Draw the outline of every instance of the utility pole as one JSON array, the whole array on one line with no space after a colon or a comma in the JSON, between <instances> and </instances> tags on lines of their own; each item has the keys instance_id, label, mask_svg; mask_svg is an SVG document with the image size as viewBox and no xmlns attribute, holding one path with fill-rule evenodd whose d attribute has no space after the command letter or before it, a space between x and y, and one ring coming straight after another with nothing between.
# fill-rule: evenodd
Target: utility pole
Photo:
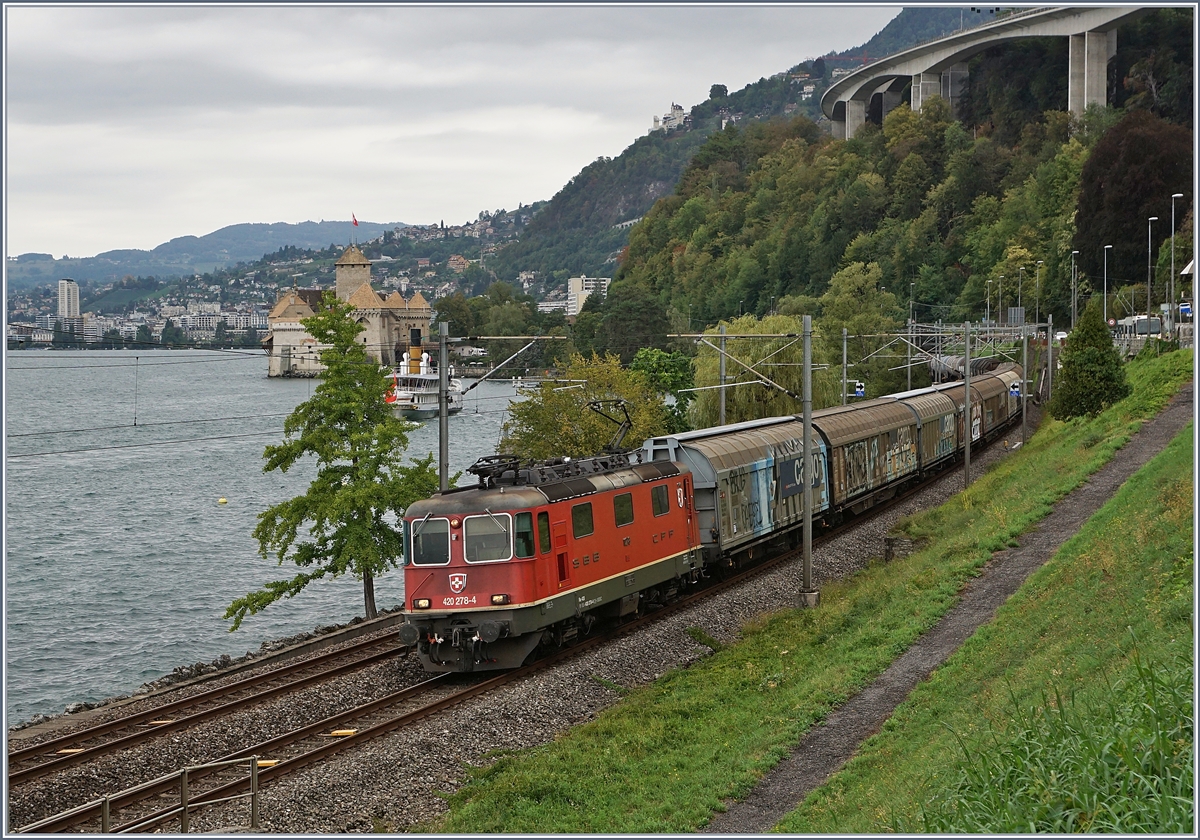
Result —
<instances>
[{"instance_id":1,"label":"utility pole","mask_svg":"<svg viewBox=\"0 0 1200 840\"><path fill-rule=\"evenodd\" d=\"M440 492L444 493L448 491L448 354L448 346L447 341L449 328L449 324L443 321L439 325L439 482Z\"/></svg>"},{"instance_id":2,"label":"utility pole","mask_svg":"<svg viewBox=\"0 0 1200 840\"><path fill-rule=\"evenodd\" d=\"M964 426L965 445L964 450L964 489L970 485L970 463L972 430L971 409L970 347L970 322L966 321L964 325Z\"/></svg>"},{"instance_id":3,"label":"utility pole","mask_svg":"<svg viewBox=\"0 0 1200 840\"><path fill-rule=\"evenodd\" d=\"M842 328L842 335L842 404L843 406L847 404L847 344L848 332L847 328Z\"/></svg>"},{"instance_id":4,"label":"utility pole","mask_svg":"<svg viewBox=\"0 0 1200 840\"><path fill-rule=\"evenodd\" d=\"M726 419L726 399L725 395L726 373L726 358L725 354L726 338L725 340L726 328L722 323L719 328L720 338L720 346L719 375L721 387L719 389L719 421L718 425L725 425Z\"/></svg>"},{"instance_id":5,"label":"utility pole","mask_svg":"<svg viewBox=\"0 0 1200 840\"><path fill-rule=\"evenodd\" d=\"M906 349L907 389L912 390L911 373L912 375L911 355L913 336L913 299L915 288L915 283L910 282L910 296L908 342Z\"/></svg>"},{"instance_id":6,"label":"utility pole","mask_svg":"<svg viewBox=\"0 0 1200 840\"><path fill-rule=\"evenodd\" d=\"M800 474L803 481L803 541L802 584L798 605L803 608L813 608L819 605L819 592L813 588L811 570L812 536L812 489L817 476L815 470L811 443L812 433L811 337L812 329L810 315L804 315L802 320L803 344L803 379L802 398L803 420L803 442L802 449L803 467Z\"/></svg>"}]
</instances>

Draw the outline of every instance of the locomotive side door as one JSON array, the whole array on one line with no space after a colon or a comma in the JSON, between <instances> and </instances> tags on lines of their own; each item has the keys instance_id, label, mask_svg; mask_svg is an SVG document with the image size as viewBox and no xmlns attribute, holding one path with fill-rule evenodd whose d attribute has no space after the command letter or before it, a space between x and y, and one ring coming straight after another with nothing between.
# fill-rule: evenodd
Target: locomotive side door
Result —
<instances>
[{"instance_id":1,"label":"locomotive side door","mask_svg":"<svg viewBox=\"0 0 1200 840\"><path fill-rule=\"evenodd\" d=\"M565 521L555 521L552 528L554 553L558 579L558 590L570 586L570 567L566 523Z\"/></svg>"}]
</instances>

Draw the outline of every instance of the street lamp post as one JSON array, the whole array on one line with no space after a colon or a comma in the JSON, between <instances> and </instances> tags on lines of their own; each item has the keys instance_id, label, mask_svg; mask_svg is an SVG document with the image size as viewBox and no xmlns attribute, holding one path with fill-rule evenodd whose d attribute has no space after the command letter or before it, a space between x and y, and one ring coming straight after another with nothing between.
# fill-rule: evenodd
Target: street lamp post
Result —
<instances>
[{"instance_id":1,"label":"street lamp post","mask_svg":"<svg viewBox=\"0 0 1200 840\"><path fill-rule=\"evenodd\" d=\"M1169 280L1169 306L1168 327L1170 331L1169 338L1174 336L1175 298L1175 250L1174 246L1175 230L1175 200L1183 197L1182 193L1176 193L1171 196L1172 201L1171 206L1172 210L1171 229L1171 274Z\"/></svg>"},{"instance_id":2,"label":"street lamp post","mask_svg":"<svg viewBox=\"0 0 1200 840\"><path fill-rule=\"evenodd\" d=\"M1072 259L1071 272L1071 303L1072 309L1071 328L1073 332L1075 327L1077 303L1077 288L1076 283L1077 279L1076 264L1076 257L1079 253L1078 249L1071 252Z\"/></svg>"},{"instance_id":3,"label":"street lamp post","mask_svg":"<svg viewBox=\"0 0 1200 840\"><path fill-rule=\"evenodd\" d=\"M1038 260L1036 264L1035 287L1035 334L1037 326L1040 321L1040 267L1044 264L1044 260Z\"/></svg>"},{"instance_id":4,"label":"street lamp post","mask_svg":"<svg viewBox=\"0 0 1200 840\"><path fill-rule=\"evenodd\" d=\"M1003 296L1003 280L1005 276L1004 274L999 275L998 290L998 298L997 302L998 306L998 321L1000 325L1004 325Z\"/></svg>"},{"instance_id":5,"label":"street lamp post","mask_svg":"<svg viewBox=\"0 0 1200 840\"><path fill-rule=\"evenodd\" d=\"M1152 284L1152 226L1153 222L1158 220L1158 216L1151 216L1148 220L1147 272L1147 294L1148 298L1147 303L1147 331L1146 335L1149 336L1152 314L1152 304L1151 300Z\"/></svg>"},{"instance_id":6,"label":"street lamp post","mask_svg":"<svg viewBox=\"0 0 1200 840\"><path fill-rule=\"evenodd\" d=\"M1022 308L1023 277L1025 269L1022 265L1019 269L1018 305L1018 309ZM1023 314L1022 312L1022 321L1024 321Z\"/></svg>"},{"instance_id":7,"label":"street lamp post","mask_svg":"<svg viewBox=\"0 0 1200 840\"><path fill-rule=\"evenodd\" d=\"M985 314L985 322L988 326L990 332L990 289L993 281L989 278L987 281L987 294Z\"/></svg>"},{"instance_id":8,"label":"street lamp post","mask_svg":"<svg viewBox=\"0 0 1200 840\"><path fill-rule=\"evenodd\" d=\"M1104 318L1106 327L1108 323L1107 312L1107 264L1108 252L1114 247L1111 245L1105 245L1103 250L1104 256Z\"/></svg>"}]
</instances>

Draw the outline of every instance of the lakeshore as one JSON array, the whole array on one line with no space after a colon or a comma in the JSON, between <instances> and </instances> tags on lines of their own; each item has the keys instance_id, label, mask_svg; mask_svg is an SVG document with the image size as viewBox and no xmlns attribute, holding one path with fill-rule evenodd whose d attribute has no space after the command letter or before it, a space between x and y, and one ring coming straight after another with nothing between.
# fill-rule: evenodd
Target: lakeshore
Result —
<instances>
[{"instance_id":1,"label":"lakeshore","mask_svg":"<svg viewBox=\"0 0 1200 840\"><path fill-rule=\"evenodd\" d=\"M281 439L283 418L313 391L312 379L269 379L262 351L173 351L169 353L29 350L7 357L7 554L5 568L6 712L10 726L40 715L60 715L68 706L128 695L185 663L205 663L260 650L262 645L334 624L344 624L363 614L361 583L351 578L317 582L294 599L272 605L231 635L222 613L232 599L290 572L259 556L252 533L259 511L301 492L313 474L304 464L286 474L262 472L262 448ZM469 394L462 413L450 419L450 472L457 472L494 450L509 399L520 398L510 383L486 381ZM437 422L428 422L410 433L408 452L414 458L437 452ZM376 603L381 610L400 604L404 595L400 575L385 575L376 582Z\"/></svg>"}]
</instances>

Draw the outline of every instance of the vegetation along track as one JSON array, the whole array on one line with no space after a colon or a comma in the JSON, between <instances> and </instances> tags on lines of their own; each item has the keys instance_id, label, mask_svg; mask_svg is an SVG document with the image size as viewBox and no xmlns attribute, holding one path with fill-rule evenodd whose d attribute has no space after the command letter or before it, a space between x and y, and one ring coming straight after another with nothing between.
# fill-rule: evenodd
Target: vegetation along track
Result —
<instances>
[{"instance_id":1,"label":"vegetation along track","mask_svg":"<svg viewBox=\"0 0 1200 840\"><path fill-rule=\"evenodd\" d=\"M258 784L262 786L332 755L438 713L468 699L522 679L535 672L636 631L766 571L799 558L802 551L794 548L755 563L752 567L679 598L663 608L590 637L528 666L487 679L447 673L222 757L213 762L259 757ZM145 784L110 798L112 831L168 830L179 825L179 781L177 777ZM226 769L198 771L189 778L189 810L251 790L248 763ZM17 833L47 833L71 831L98 831L100 823L100 806L74 809L24 826ZM901 503L951 472L945 469L863 513L813 538L816 547L845 533ZM431 700L423 696L436 689L438 696ZM396 647L378 657L395 654ZM276 692L285 693L289 687L281 686ZM463 679L472 680L470 685L462 686ZM290 684L294 688L302 682L298 679ZM311 661L293 667L311 666Z\"/></svg>"},{"instance_id":2,"label":"vegetation along track","mask_svg":"<svg viewBox=\"0 0 1200 840\"><path fill-rule=\"evenodd\" d=\"M404 649L394 638L372 638L299 662L145 710L21 748L11 749L8 754L9 789L46 775L125 749L171 732L181 731L203 721L214 719L265 700L360 669L395 656Z\"/></svg>"}]
</instances>

